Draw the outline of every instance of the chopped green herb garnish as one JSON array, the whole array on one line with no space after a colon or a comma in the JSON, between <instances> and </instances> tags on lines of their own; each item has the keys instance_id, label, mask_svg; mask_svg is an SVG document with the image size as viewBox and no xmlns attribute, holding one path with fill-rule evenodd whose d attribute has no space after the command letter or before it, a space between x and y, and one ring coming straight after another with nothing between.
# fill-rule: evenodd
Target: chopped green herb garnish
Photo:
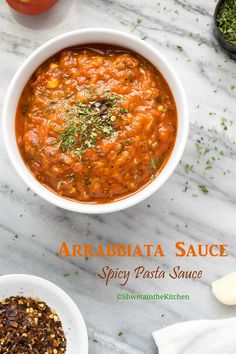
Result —
<instances>
[{"instance_id":1,"label":"chopped green herb garnish","mask_svg":"<svg viewBox=\"0 0 236 354\"><path fill-rule=\"evenodd\" d=\"M221 120L221 126L222 126L224 130L228 130L227 121L228 120L222 117Z\"/></svg>"},{"instance_id":2,"label":"chopped green herb garnish","mask_svg":"<svg viewBox=\"0 0 236 354\"><path fill-rule=\"evenodd\" d=\"M179 45L177 45L177 49L182 52L183 52L183 47Z\"/></svg>"},{"instance_id":3,"label":"chopped green herb garnish","mask_svg":"<svg viewBox=\"0 0 236 354\"><path fill-rule=\"evenodd\" d=\"M86 96L90 96L89 97L93 96L98 95L98 91L95 89L90 85L79 85L76 87L78 91L84 91Z\"/></svg>"},{"instance_id":4,"label":"chopped green herb garnish","mask_svg":"<svg viewBox=\"0 0 236 354\"><path fill-rule=\"evenodd\" d=\"M131 32L134 32L137 27L142 23L142 19L138 17L136 20L136 23L132 29Z\"/></svg>"},{"instance_id":5,"label":"chopped green herb garnish","mask_svg":"<svg viewBox=\"0 0 236 354\"><path fill-rule=\"evenodd\" d=\"M187 173L192 172L193 172L193 165L185 164L184 167L185 173L189 174Z\"/></svg>"},{"instance_id":6,"label":"chopped green herb garnish","mask_svg":"<svg viewBox=\"0 0 236 354\"><path fill-rule=\"evenodd\" d=\"M212 169L213 165L212 167L212 164L210 160L207 160L205 168L205 170L208 170ZM214 159L213 158L213 160L214 160Z\"/></svg>"},{"instance_id":7,"label":"chopped green herb garnish","mask_svg":"<svg viewBox=\"0 0 236 354\"><path fill-rule=\"evenodd\" d=\"M157 168L155 160L152 158L151 157L150 163L152 167L152 168L156 170Z\"/></svg>"},{"instance_id":8,"label":"chopped green herb garnish","mask_svg":"<svg viewBox=\"0 0 236 354\"><path fill-rule=\"evenodd\" d=\"M199 189L204 193L208 193L208 190L206 186L204 185L198 185Z\"/></svg>"},{"instance_id":9,"label":"chopped green herb garnish","mask_svg":"<svg viewBox=\"0 0 236 354\"><path fill-rule=\"evenodd\" d=\"M59 135L60 139L59 144L61 148L62 152L69 152L74 156L80 155L86 152L88 149L93 148L100 139L115 137L116 133L115 128L115 121L123 112L119 106L117 105L118 101L123 101L123 97L119 95L110 92L106 90L102 99L98 101L81 102L75 103L67 113L66 129Z\"/></svg>"},{"instance_id":10,"label":"chopped green herb garnish","mask_svg":"<svg viewBox=\"0 0 236 354\"><path fill-rule=\"evenodd\" d=\"M223 37L231 44L236 47L236 0L225 0L220 7L217 16L217 22L218 28Z\"/></svg>"},{"instance_id":11,"label":"chopped green herb garnish","mask_svg":"<svg viewBox=\"0 0 236 354\"><path fill-rule=\"evenodd\" d=\"M189 188L189 185L187 180L185 183L185 186L183 190L181 191L185 193L186 193Z\"/></svg>"}]
</instances>

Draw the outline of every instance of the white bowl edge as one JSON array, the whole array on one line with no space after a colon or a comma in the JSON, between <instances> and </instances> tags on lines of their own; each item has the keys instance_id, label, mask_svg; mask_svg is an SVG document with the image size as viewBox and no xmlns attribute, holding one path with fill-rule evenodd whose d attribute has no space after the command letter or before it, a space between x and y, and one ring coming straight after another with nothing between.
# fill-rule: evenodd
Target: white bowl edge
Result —
<instances>
[{"instance_id":1,"label":"white bowl edge","mask_svg":"<svg viewBox=\"0 0 236 354\"><path fill-rule=\"evenodd\" d=\"M32 275L24 274L9 274L0 276L0 301L11 296L23 296L27 297L38 298L46 303L51 309L56 311L61 321L67 337L67 349L66 354L88 354L88 336L86 326L82 315L77 306L67 293L55 284L43 278Z\"/></svg>"}]
</instances>

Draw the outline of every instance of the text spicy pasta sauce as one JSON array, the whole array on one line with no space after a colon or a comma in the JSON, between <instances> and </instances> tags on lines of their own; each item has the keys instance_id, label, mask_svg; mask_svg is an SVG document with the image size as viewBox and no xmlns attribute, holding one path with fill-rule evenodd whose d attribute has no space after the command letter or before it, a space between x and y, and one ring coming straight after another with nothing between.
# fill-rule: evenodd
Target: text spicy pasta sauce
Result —
<instances>
[{"instance_id":1,"label":"text spicy pasta sauce","mask_svg":"<svg viewBox=\"0 0 236 354\"><path fill-rule=\"evenodd\" d=\"M25 163L38 181L61 196L82 202L105 203L123 198L141 189L158 175L170 156L176 139L177 123L177 113L173 96L165 80L158 70L144 58L133 52L120 48L101 45L89 45L87 46L70 48L63 50L42 64L32 76L23 90L18 106L16 117L16 133L18 145Z\"/></svg>"}]
</instances>

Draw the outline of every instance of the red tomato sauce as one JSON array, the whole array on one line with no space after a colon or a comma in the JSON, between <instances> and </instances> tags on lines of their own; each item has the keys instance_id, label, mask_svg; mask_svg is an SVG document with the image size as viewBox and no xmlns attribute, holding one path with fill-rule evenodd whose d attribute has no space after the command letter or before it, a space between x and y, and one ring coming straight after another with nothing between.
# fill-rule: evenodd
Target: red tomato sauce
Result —
<instances>
[{"instance_id":1,"label":"red tomato sauce","mask_svg":"<svg viewBox=\"0 0 236 354\"><path fill-rule=\"evenodd\" d=\"M174 98L167 83L159 71L143 57L126 49L101 45L90 45L70 48L63 50L43 63L30 78L21 95L16 114L16 139L23 159L30 171L39 182L59 195L77 201L91 203L105 203L121 199L140 190L154 179L166 164L174 147L177 129L177 113Z\"/></svg>"}]
</instances>

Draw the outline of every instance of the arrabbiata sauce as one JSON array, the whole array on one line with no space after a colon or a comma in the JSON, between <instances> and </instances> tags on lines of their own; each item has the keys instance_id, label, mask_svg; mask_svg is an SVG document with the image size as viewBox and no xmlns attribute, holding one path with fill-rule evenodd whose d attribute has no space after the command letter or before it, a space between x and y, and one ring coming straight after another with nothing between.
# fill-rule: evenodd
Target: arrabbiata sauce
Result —
<instances>
[{"instance_id":1,"label":"arrabbiata sauce","mask_svg":"<svg viewBox=\"0 0 236 354\"><path fill-rule=\"evenodd\" d=\"M175 143L177 127L177 114L174 98L167 83L159 71L143 57L126 49L96 44L65 49L43 63L30 78L21 95L16 115L16 136L20 152L30 171L39 182L61 196L82 202L93 203L108 203L126 197L136 192L152 181L160 172L168 160Z\"/></svg>"}]
</instances>

